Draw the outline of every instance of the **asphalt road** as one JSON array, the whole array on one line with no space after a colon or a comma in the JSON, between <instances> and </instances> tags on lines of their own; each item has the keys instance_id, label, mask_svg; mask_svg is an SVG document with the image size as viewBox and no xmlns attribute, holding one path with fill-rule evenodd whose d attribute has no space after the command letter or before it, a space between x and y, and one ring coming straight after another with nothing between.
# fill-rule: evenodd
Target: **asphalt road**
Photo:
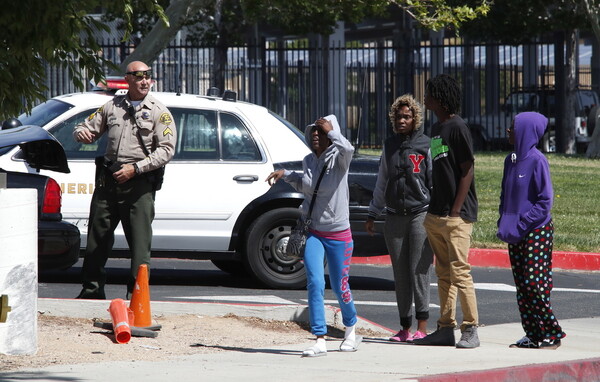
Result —
<instances>
[{"instance_id":1,"label":"asphalt road","mask_svg":"<svg viewBox=\"0 0 600 382\"><path fill-rule=\"evenodd\" d=\"M219 270L208 261L165 259L153 259L150 284L152 301L231 302L265 304L292 303L306 304L306 290L281 290L265 289L249 277L234 276ZM393 278L390 266L353 265L351 271L351 285L358 314L367 319L390 329L398 330L399 322L395 301ZM473 275L476 284L480 324L489 325L519 321L512 276L509 269L485 268L474 268ZM600 273L576 272L554 272L554 288L552 299L554 311L559 319L591 317L600 314ZM38 297L65 298L74 298L80 291L79 276L81 261L67 271L46 271L39 274ZM130 261L123 259L111 259L107 265L108 283L106 288L107 298L125 298L125 281ZM432 276L430 330L435 329L435 321L439 316L436 278ZM325 298L327 303L334 305L335 299L331 290L326 290Z\"/></svg>"}]
</instances>

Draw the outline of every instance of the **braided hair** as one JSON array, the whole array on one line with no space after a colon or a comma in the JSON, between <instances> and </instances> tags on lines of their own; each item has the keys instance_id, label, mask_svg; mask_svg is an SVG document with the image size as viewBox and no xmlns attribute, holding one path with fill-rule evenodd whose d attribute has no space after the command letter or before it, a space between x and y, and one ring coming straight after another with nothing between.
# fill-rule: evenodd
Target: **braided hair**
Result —
<instances>
[{"instance_id":1,"label":"braided hair","mask_svg":"<svg viewBox=\"0 0 600 382\"><path fill-rule=\"evenodd\" d=\"M432 98L436 99L445 110L450 114L456 114L460 111L461 97L461 90L459 84L454 78L446 74L441 74L428 80L426 84L426 91Z\"/></svg>"}]
</instances>

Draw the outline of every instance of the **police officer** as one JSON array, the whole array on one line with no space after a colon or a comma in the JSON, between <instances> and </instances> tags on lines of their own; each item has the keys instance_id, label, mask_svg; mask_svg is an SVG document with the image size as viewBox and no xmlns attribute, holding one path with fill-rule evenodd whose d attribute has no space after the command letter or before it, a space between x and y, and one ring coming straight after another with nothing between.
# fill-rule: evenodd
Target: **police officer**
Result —
<instances>
[{"instance_id":1,"label":"police officer","mask_svg":"<svg viewBox=\"0 0 600 382\"><path fill-rule=\"evenodd\" d=\"M170 111L149 93L151 86L151 70L144 62L136 61L127 66L125 79L129 86L127 95L117 95L76 127L73 134L76 141L90 144L105 134L109 135L105 155L96 159L96 183L90 209L86 251L82 271L82 290L77 298L106 299L104 288L106 280L105 265L113 246L115 229L120 221L131 252L131 271L127 286L127 299L131 298L139 265L150 263L152 232L151 224L155 214L154 206L155 192L160 186L162 179L160 171L173 158L176 139L176 127Z\"/></svg>"}]
</instances>

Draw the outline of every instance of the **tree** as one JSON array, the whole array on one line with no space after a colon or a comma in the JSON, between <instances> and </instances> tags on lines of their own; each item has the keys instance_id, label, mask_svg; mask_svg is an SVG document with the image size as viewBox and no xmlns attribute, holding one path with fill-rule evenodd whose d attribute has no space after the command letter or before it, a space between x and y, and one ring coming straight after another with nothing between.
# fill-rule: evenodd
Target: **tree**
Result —
<instances>
[{"instance_id":1,"label":"tree","mask_svg":"<svg viewBox=\"0 0 600 382\"><path fill-rule=\"evenodd\" d=\"M598 44L596 45L600 46L600 1L588 0L579 0L590 23ZM586 152L586 156L589 158L600 158L600 127L600 113L599 111L600 105L597 105L589 115L589 117L594 119L594 121L588 121L588 126L593 123L596 127L593 132L590 143Z\"/></svg>"},{"instance_id":2,"label":"tree","mask_svg":"<svg viewBox=\"0 0 600 382\"><path fill-rule=\"evenodd\" d=\"M598 43L600 43L600 1L596 0L580 0L578 1L582 8L584 13L587 17Z\"/></svg>"},{"instance_id":3,"label":"tree","mask_svg":"<svg viewBox=\"0 0 600 382\"><path fill-rule=\"evenodd\" d=\"M384 10L386 6L400 6L425 25L435 28L448 24L458 27L465 21L486 13L489 8L488 0L483 0L475 7L449 5L450 0L210 0L125 0L116 2L109 0L63 0L59 2L43 0L26 0L28 11L24 12L24 2L4 2L0 18L4 29L0 39L0 120L30 110L33 105L44 100L44 90L45 62L55 66L66 67L75 85L80 89L84 89L83 78L90 77L99 82L104 76L103 67L111 68L114 73L122 73L126 64L134 60L153 62L183 26L199 18L206 23L212 17L217 44L226 52L227 43L232 37L226 25L233 20L240 26L247 26L257 22L277 22L281 27L294 29L295 33L315 32L325 34L330 33L338 20L360 20L363 16ZM94 37L97 30L109 30L105 23L90 16L99 10L106 10L122 17L126 41L132 31L146 32L144 25L150 20L154 23L135 50L119 68L100 55L100 48ZM238 19L227 20L231 4L239 4L239 13L231 14ZM165 12L159 1L163 4L169 4Z\"/></svg>"},{"instance_id":4,"label":"tree","mask_svg":"<svg viewBox=\"0 0 600 382\"><path fill-rule=\"evenodd\" d=\"M109 29L106 25L91 16L100 7L106 3L113 3L109 0L67 0L57 1L35 0L3 2L0 18L2 29L0 36L0 120L16 115L45 99L45 62L53 65L67 68L72 80L77 87L84 89L83 79L90 76L99 81L104 77L103 66L113 67L114 65L99 54L100 48L95 39L96 31ZM117 1L125 21L125 26L129 25L134 13L130 0ZM161 7L153 0L143 0L147 7L157 14L161 20L166 21ZM127 33L132 28L126 28Z\"/></svg>"},{"instance_id":5,"label":"tree","mask_svg":"<svg viewBox=\"0 0 600 382\"><path fill-rule=\"evenodd\" d=\"M407 12L425 27L436 29L449 25L459 28L464 22L486 13L489 9L489 0L478 0L471 6L463 5L451 6L444 0L424 0L418 1L400 0L269 0L172 0L166 12L174 27L169 31L157 24L145 37L135 50L120 67L121 72L129 61L138 60L153 62L161 51L173 38L181 25L192 25L197 27L196 34L191 35L192 40L215 46L213 68L213 86L222 89L224 85L223 69L228 47L233 44L243 42L248 30L256 24L266 25L279 30L284 34L300 36L311 34L329 35L333 32L338 21L357 22L367 17L381 15L391 7L399 7ZM193 7L197 12L190 11Z\"/></svg>"},{"instance_id":6,"label":"tree","mask_svg":"<svg viewBox=\"0 0 600 382\"><path fill-rule=\"evenodd\" d=\"M564 79L563 94L557 94L557 148L560 152L571 154L575 152L575 124L571 122L575 120L575 114L576 62L577 31L581 29L593 29L599 42L600 40L600 31L598 11L600 1L596 0L496 0L487 16L476 19L463 26L462 30L465 34L478 39L495 41L517 45L553 32L557 51L561 57L564 49L566 53L564 59L564 71L555 73L558 79ZM563 68L562 64L556 68Z\"/></svg>"}]
</instances>

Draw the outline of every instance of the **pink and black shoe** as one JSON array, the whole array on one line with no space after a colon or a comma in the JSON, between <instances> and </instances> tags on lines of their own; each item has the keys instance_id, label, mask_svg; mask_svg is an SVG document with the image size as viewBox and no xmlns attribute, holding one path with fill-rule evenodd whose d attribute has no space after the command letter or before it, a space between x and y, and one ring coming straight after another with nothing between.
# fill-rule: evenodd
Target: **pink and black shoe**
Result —
<instances>
[{"instance_id":1,"label":"pink and black shoe","mask_svg":"<svg viewBox=\"0 0 600 382\"><path fill-rule=\"evenodd\" d=\"M421 339L427 336L427 334L423 332L419 331L417 331L411 335L407 340L407 342L412 343L413 341L414 340Z\"/></svg>"},{"instance_id":2,"label":"pink and black shoe","mask_svg":"<svg viewBox=\"0 0 600 382\"><path fill-rule=\"evenodd\" d=\"M397 342L407 342L408 339L412 337L409 331L410 330L403 330L405 329L401 330L393 336L389 338L390 341Z\"/></svg>"}]
</instances>

